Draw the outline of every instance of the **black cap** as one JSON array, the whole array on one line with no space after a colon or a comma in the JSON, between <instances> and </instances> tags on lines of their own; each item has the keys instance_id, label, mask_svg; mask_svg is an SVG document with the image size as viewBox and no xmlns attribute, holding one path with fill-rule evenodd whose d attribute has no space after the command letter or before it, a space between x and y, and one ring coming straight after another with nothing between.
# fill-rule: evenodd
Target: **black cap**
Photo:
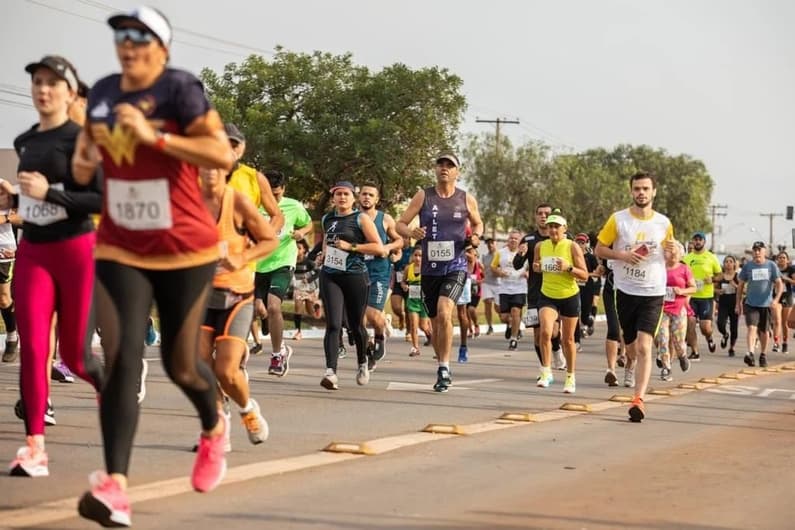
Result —
<instances>
[{"instance_id":1,"label":"black cap","mask_svg":"<svg viewBox=\"0 0 795 530\"><path fill-rule=\"evenodd\" d=\"M234 123L225 123L225 131L230 141L235 141L239 143L244 143L246 140L244 135Z\"/></svg>"},{"instance_id":2,"label":"black cap","mask_svg":"<svg viewBox=\"0 0 795 530\"><path fill-rule=\"evenodd\" d=\"M351 182L347 181L338 181L332 188L331 186L330 193L332 194L338 189L348 189L352 192L355 192L355 188L353 184Z\"/></svg>"},{"instance_id":3,"label":"black cap","mask_svg":"<svg viewBox=\"0 0 795 530\"><path fill-rule=\"evenodd\" d=\"M49 55L42 58L40 61L28 64L24 70L32 75L38 69L42 67L46 67L55 73L60 78L66 81L71 90L78 91L79 87L79 79L76 71L73 65L63 57L55 55Z\"/></svg>"},{"instance_id":4,"label":"black cap","mask_svg":"<svg viewBox=\"0 0 795 530\"><path fill-rule=\"evenodd\" d=\"M86 83L81 80L78 80L78 84L77 95L82 98L87 98L90 88Z\"/></svg>"},{"instance_id":5,"label":"black cap","mask_svg":"<svg viewBox=\"0 0 795 530\"><path fill-rule=\"evenodd\" d=\"M753 243L752 248L752 249L756 250L757 249L766 248L766 244L762 241L757 241Z\"/></svg>"}]
</instances>

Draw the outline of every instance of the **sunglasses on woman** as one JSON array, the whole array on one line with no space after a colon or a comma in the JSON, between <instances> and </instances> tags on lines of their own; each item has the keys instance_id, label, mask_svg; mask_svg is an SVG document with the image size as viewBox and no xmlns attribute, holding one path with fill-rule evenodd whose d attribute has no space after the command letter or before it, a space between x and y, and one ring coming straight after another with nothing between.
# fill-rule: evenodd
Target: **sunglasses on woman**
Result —
<instances>
[{"instance_id":1,"label":"sunglasses on woman","mask_svg":"<svg viewBox=\"0 0 795 530\"><path fill-rule=\"evenodd\" d=\"M122 45L126 40L130 40L135 45L146 45L156 40L157 38L154 34L144 29L130 27L126 28L118 28L114 30L114 37L116 44Z\"/></svg>"}]
</instances>

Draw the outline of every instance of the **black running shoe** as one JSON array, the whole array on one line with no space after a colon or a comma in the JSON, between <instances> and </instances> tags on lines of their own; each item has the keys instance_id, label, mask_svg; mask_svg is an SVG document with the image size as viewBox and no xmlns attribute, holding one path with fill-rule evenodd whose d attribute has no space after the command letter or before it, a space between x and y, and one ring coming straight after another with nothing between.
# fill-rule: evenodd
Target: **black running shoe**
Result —
<instances>
[{"instance_id":1,"label":"black running shoe","mask_svg":"<svg viewBox=\"0 0 795 530\"><path fill-rule=\"evenodd\" d=\"M788 353L788 344L789 343L785 342L783 343L782 344L781 353L786 354Z\"/></svg>"},{"instance_id":2,"label":"black running shoe","mask_svg":"<svg viewBox=\"0 0 795 530\"><path fill-rule=\"evenodd\" d=\"M761 353L759 357L759 366L765 369L768 365L766 354L762 353Z\"/></svg>"},{"instance_id":3,"label":"black running shoe","mask_svg":"<svg viewBox=\"0 0 795 530\"><path fill-rule=\"evenodd\" d=\"M735 352L734 348L730 347L728 351L728 357L735 357Z\"/></svg>"},{"instance_id":4,"label":"black running shoe","mask_svg":"<svg viewBox=\"0 0 795 530\"><path fill-rule=\"evenodd\" d=\"M716 350L716 344L712 338L710 338L707 340L708 346L708 348L711 353L714 353Z\"/></svg>"},{"instance_id":5,"label":"black running shoe","mask_svg":"<svg viewBox=\"0 0 795 530\"><path fill-rule=\"evenodd\" d=\"M385 343L384 339L375 339L374 342L372 352L372 356L375 361L380 361L384 358L385 354Z\"/></svg>"},{"instance_id":6,"label":"black running shoe","mask_svg":"<svg viewBox=\"0 0 795 530\"><path fill-rule=\"evenodd\" d=\"M687 356L683 355L684 356L678 357L681 371L684 373L690 370L690 360Z\"/></svg>"},{"instance_id":7,"label":"black running shoe","mask_svg":"<svg viewBox=\"0 0 795 530\"><path fill-rule=\"evenodd\" d=\"M744 356L744 361L749 367L753 367L755 366L755 362L754 355L753 353L749 353Z\"/></svg>"},{"instance_id":8,"label":"black running shoe","mask_svg":"<svg viewBox=\"0 0 795 530\"><path fill-rule=\"evenodd\" d=\"M724 349L725 349L728 343L729 339L729 335L725 334L724 333L721 339L721 348Z\"/></svg>"},{"instance_id":9,"label":"black running shoe","mask_svg":"<svg viewBox=\"0 0 795 530\"><path fill-rule=\"evenodd\" d=\"M696 362L700 362L700 353L694 351L690 353L690 354L688 357L691 361Z\"/></svg>"},{"instance_id":10,"label":"black running shoe","mask_svg":"<svg viewBox=\"0 0 795 530\"><path fill-rule=\"evenodd\" d=\"M437 371L437 380L433 387L434 391L439 392L447 392L452 384L451 374L448 368L440 366Z\"/></svg>"},{"instance_id":11,"label":"black running shoe","mask_svg":"<svg viewBox=\"0 0 795 530\"><path fill-rule=\"evenodd\" d=\"M505 335L504 333L504 335L506 340L510 339L511 337L511 327L510 325L506 325Z\"/></svg>"},{"instance_id":12,"label":"black running shoe","mask_svg":"<svg viewBox=\"0 0 795 530\"><path fill-rule=\"evenodd\" d=\"M656 364L657 368L661 369L663 368L663 364L662 359L660 356L657 356L656 359Z\"/></svg>"}]
</instances>

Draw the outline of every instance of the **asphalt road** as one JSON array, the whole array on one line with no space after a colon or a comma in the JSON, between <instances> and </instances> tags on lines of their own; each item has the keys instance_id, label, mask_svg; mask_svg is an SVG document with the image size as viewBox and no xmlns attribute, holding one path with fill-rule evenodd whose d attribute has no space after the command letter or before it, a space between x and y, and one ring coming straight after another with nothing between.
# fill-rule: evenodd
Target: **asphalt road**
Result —
<instances>
[{"instance_id":1,"label":"asphalt road","mask_svg":"<svg viewBox=\"0 0 795 530\"><path fill-rule=\"evenodd\" d=\"M319 386L324 364L318 338L291 343L296 349L287 378L267 376L267 357L257 355L250 363L252 390L270 423L271 437L264 445L250 446L241 425L234 425L228 477L217 491L202 496L191 491L188 478L194 455L187 450L195 443L199 427L189 403L164 376L154 347L146 355L153 360L131 468L134 527L149 528L358 528L790 528L795 527L793 434L795 430L795 370L744 374L741 357L730 359L723 353L707 354L685 375L674 369L674 382L653 381L654 389L672 394L650 396L647 406L648 419L639 425L627 422L626 404L609 400L614 396L630 396L631 390L604 385L603 328L598 328L578 358L577 395L562 395L562 373L548 389L535 388L536 362L528 339L520 343L520 352L508 352L501 334L471 340L469 364L453 366L454 385L448 394L434 394L435 366L428 347L420 358L408 359L408 345L397 337L390 341L386 363L382 362L366 388L355 385L355 360L352 355L340 362L340 391L330 393ZM51 477L43 480L0 476L0 527L89 528L95 525L75 517L76 500L87 485L87 473L102 466L95 400L87 384L52 384L58 425L47 430ZM17 365L0 365L0 452L9 462L22 439L23 427L11 411L18 392ZM321 452L331 442L345 442L372 455ZM497 420L504 412L530 413L534 422ZM771 354L771 367L795 367L787 355ZM677 387L722 375L731 376L695 389ZM590 412L560 411L564 403L590 407ZM418 432L430 424L459 435Z\"/></svg>"}]
</instances>

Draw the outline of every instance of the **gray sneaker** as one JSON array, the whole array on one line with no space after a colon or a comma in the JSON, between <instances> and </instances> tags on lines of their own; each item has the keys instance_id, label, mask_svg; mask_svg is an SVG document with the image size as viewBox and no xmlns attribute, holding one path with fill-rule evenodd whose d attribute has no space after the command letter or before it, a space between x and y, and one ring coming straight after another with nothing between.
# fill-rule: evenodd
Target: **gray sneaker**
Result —
<instances>
[{"instance_id":1,"label":"gray sneaker","mask_svg":"<svg viewBox=\"0 0 795 530\"><path fill-rule=\"evenodd\" d=\"M618 380L616 375L613 370L607 369L605 374L604 381L608 386L613 387L618 386Z\"/></svg>"},{"instance_id":2,"label":"gray sneaker","mask_svg":"<svg viewBox=\"0 0 795 530\"><path fill-rule=\"evenodd\" d=\"M552 368L558 370L566 370L567 364L565 358L563 354L562 349L556 349L558 350L553 350L552 355Z\"/></svg>"},{"instance_id":3,"label":"gray sneaker","mask_svg":"<svg viewBox=\"0 0 795 530\"><path fill-rule=\"evenodd\" d=\"M628 388L634 388L636 383L635 382L635 378L634 369L632 369L625 367L624 374L624 386Z\"/></svg>"},{"instance_id":4,"label":"gray sneaker","mask_svg":"<svg viewBox=\"0 0 795 530\"><path fill-rule=\"evenodd\" d=\"M19 354L19 341L18 339L15 341L6 341L5 349L2 358L2 362L7 363L11 363L15 362L18 358Z\"/></svg>"},{"instance_id":5,"label":"gray sneaker","mask_svg":"<svg viewBox=\"0 0 795 530\"><path fill-rule=\"evenodd\" d=\"M253 444L260 444L267 440L269 435L269 427L267 422L261 413L261 410L256 400L250 399L253 406L252 410L246 413L241 412L240 416L243 424L246 428L249 440Z\"/></svg>"},{"instance_id":6,"label":"gray sneaker","mask_svg":"<svg viewBox=\"0 0 795 530\"><path fill-rule=\"evenodd\" d=\"M338 378L332 369L327 369L325 374L323 378L320 383L323 387L329 390L338 390Z\"/></svg>"},{"instance_id":7,"label":"gray sneaker","mask_svg":"<svg viewBox=\"0 0 795 530\"><path fill-rule=\"evenodd\" d=\"M370 379L370 375L367 363L364 363L359 365L356 377L356 381L358 385L362 386L368 384Z\"/></svg>"}]
</instances>

